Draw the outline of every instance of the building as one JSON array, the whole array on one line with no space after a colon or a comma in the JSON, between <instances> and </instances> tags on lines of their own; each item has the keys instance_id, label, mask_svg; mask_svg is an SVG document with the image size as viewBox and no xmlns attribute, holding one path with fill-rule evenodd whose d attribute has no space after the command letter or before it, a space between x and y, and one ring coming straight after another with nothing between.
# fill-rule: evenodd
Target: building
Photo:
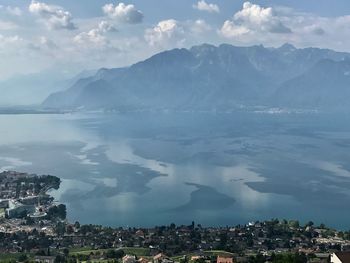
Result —
<instances>
[{"instance_id":1,"label":"building","mask_svg":"<svg viewBox=\"0 0 350 263\"><path fill-rule=\"evenodd\" d=\"M217 259L217 263L232 263L234 262L232 257L228 257L224 256L226 257L222 256L218 256Z\"/></svg>"},{"instance_id":2,"label":"building","mask_svg":"<svg viewBox=\"0 0 350 263\"><path fill-rule=\"evenodd\" d=\"M165 260L166 256L164 254L160 253L156 255L153 257L153 262L156 263L161 263L164 258Z\"/></svg>"},{"instance_id":3,"label":"building","mask_svg":"<svg viewBox=\"0 0 350 263\"><path fill-rule=\"evenodd\" d=\"M190 260L192 261L196 261L201 259L205 257L197 255L195 256L191 256Z\"/></svg>"},{"instance_id":4,"label":"building","mask_svg":"<svg viewBox=\"0 0 350 263\"><path fill-rule=\"evenodd\" d=\"M148 262L150 261L145 258L142 257L136 262L141 263L150 263Z\"/></svg>"},{"instance_id":5,"label":"building","mask_svg":"<svg viewBox=\"0 0 350 263\"><path fill-rule=\"evenodd\" d=\"M1 208L5 209L9 207L9 200L4 200L0 199L0 210Z\"/></svg>"},{"instance_id":6,"label":"building","mask_svg":"<svg viewBox=\"0 0 350 263\"><path fill-rule=\"evenodd\" d=\"M37 210L33 213L31 213L30 212L29 217L32 219L36 221L39 221L45 219L47 217L47 213L45 212L43 212L38 209L35 209Z\"/></svg>"},{"instance_id":7,"label":"building","mask_svg":"<svg viewBox=\"0 0 350 263\"><path fill-rule=\"evenodd\" d=\"M158 254L157 255L153 257L153 262L156 263L173 263L174 261L172 260L164 254L160 253Z\"/></svg>"},{"instance_id":8,"label":"building","mask_svg":"<svg viewBox=\"0 0 350 263\"><path fill-rule=\"evenodd\" d=\"M136 257L131 255L126 255L122 258L122 262L125 263L135 263L136 261Z\"/></svg>"},{"instance_id":9,"label":"building","mask_svg":"<svg viewBox=\"0 0 350 263\"><path fill-rule=\"evenodd\" d=\"M9 218L15 218L20 216L25 213L27 214L25 215L36 212L35 211L35 206L33 205L24 205L21 203L16 201L10 200L9 202L9 206L6 210L6 216Z\"/></svg>"},{"instance_id":10,"label":"building","mask_svg":"<svg viewBox=\"0 0 350 263\"><path fill-rule=\"evenodd\" d=\"M34 261L38 263L54 263L55 261L55 257L51 256L35 256Z\"/></svg>"},{"instance_id":11,"label":"building","mask_svg":"<svg viewBox=\"0 0 350 263\"><path fill-rule=\"evenodd\" d=\"M330 262L333 263L350 263L350 252L336 252L331 254Z\"/></svg>"}]
</instances>

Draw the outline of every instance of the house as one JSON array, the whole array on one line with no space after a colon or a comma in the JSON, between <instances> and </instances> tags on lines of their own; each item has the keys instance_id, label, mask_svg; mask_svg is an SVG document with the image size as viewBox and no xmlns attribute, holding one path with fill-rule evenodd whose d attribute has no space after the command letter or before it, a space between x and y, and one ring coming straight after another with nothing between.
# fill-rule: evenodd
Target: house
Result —
<instances>
[{"instance_id":1,"label":"house","mask_svg":"<svg viewBox=\"0 0 350 263\"><path fill-rule=\"evenodd\" d=\"M150 261L145 258L141 257L140 260L139 258L137 262L140 263L150 263L148 262Z\"/></svg>"},{"instance_id":2,"label":"house","mask_svg":"<svg viewBox=\"0 0 350 263\"><path fill-rule=\"evenodd\" d=\"M136 257L131 255L126 255L122 258L122 262L125 263L135 263L136 261Z\"/></svg>"},{"instance_id":3,"label":"house","mask_svg":"<svg viewBox=\"0 0 350 263\"><path fill-rule=\"evenodd\" d=\"M3 208L3 209L7 209L9 206L9 200L1 200L0 198L0 209Z\"/></svg>"},{"instance_id":4,"label":"house","mask_svg":"<svg viewBox=\"0 0 350 263\"><path fill-rule=\"evenodd\" d=\"M55 261L55 257L51 256L35 256L34 261L38 263L54 263Z\"/></svg>"},{"instance_id":5,"label":"house","mask_svg":"<svg viewBox=\"0 0 350 263\"><path fill-rule=\"evenodd\" d=\"M136 231L135 235L138 237L140 237L144 238L145 237L145 233L141 230L137 230L139 231Z\"/></svg>"},{"instance_id":6,"label":"house","mask_svg":"<svg viewBox=\"0 0 350 263\"><path fill-rule=\"evenodd\" d=\"M232 263L234 262L232 257L220 256L218 256L217 259L217 263Z\"/></svg>"},{"instance_id":7,"label":"house","mask_svg":"<svg viewBox=\"0 0 350 263\"><path fill-rule=\"evenodd\" d=\"M165 255L161 253L157 254L157 255L153 257L153 262L156 263L173 263L174 261L170 259Z\"/></svg>"},{"instance_id":8,"label":"house","mask_svg":"<svg viewBox=\"0 0 350 263\"><path fill-rule=\"evenodd\" d=\"M161 263L164 258L165 260L166 256L164 254L160 253L156 255L153 257L153 262L156 263Z\"/></svg>"},{"instance_id":9,"label":"house","mask_svg":"<svg viewBox=\"0 0 350 263\"><path fill-rule=\"evenodd\" d=\"M191 256L190 260L192 261L196 261L201 259L205 257L197 255L195 256Z\"/></svg>"},{"instance_id":10,"label":"house","mask_svg":"<svg viewBox=\"0 0 350 263\"><path fill-rule=\"evenodd\" d=\"M350 263L350 252L336 252L331 254L330 262L333 263Z\"/></svg>"}]
</instances>

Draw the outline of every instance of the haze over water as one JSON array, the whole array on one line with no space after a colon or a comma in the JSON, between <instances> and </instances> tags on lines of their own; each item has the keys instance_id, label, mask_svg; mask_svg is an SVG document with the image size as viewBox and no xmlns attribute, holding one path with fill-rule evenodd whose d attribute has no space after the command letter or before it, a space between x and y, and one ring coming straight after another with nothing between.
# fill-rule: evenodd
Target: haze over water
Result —
<instances>
[{"instance_id":1,"label":"haze over water","mask_svg":"<svg viewBox=\"0 0 350 263\"><path fill-rule=\"evenodd\" d=\"M153 113L41 115L0 115L0 170L15 170L40 174L51 174L62 178L61 188L52 194L61 202L67 204L69 220L114 226L152 226L171 223L188 224L193 220L204 225L231 225L251 221L275 218L298 219L302 221L310 220L340 228L347 228L350 217L350 167L349 163L350 131L349 117L344 115L318 114L273 114L252 112L228 113Z\"/></svg>"}]
</instances>

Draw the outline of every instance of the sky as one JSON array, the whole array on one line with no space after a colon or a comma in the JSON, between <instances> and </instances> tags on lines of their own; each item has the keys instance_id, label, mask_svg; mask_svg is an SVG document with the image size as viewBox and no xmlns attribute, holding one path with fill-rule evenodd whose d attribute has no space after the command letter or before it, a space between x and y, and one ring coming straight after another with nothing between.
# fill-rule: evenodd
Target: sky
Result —
<instances>
[{"instance_id":1,"label":"sky","mask_svg":"<svg viewBox=\"0 0 350 263\"><path fill-rule=\"evenodd\" d=\"M204 43L216 44L227 43L240 46L259 45L277 47L287 42L301 48L310 46L350 52L350 0L253 0L249 1L231 0L141 0L126 1L100 0L0 0L0 80L20 75L51 71L61 74L73 75L83 70L127 66L164 50L175 48L186 48Z\"/></svg>"}]
</instances>

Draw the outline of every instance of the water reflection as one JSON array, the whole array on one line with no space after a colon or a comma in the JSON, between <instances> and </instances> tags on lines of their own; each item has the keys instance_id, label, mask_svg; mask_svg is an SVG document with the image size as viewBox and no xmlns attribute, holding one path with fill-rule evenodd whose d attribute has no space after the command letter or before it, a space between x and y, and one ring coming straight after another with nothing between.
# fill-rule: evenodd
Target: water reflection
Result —
<instances>
[{"instance_id":1,"label":"water reflection","mask_svg":"<svg viewBox=\"0 0 350 263\"><path fill-rule=\"evenodd\" d=\"M292 115L236 114L140 114L93 115L20 115L12 116L0 115L0 169L11 169L42 174L53 174L62 178L61 189L53 193L57 199L67 204L70 219L88 223L106 224L115 226L138 225L149 226L171 223L187 223L193 220L209 225L244 223L248 221L276 217L296 218L326 223L339 227L345 227L350 218L349 197L350 180L348 146L350 139L350 126L343 119L320 115ZM341 218L334 216L340 208L344 213ZM327 124L330 117L333 122L331 129Z\"/></svg>"}]
</instances>

